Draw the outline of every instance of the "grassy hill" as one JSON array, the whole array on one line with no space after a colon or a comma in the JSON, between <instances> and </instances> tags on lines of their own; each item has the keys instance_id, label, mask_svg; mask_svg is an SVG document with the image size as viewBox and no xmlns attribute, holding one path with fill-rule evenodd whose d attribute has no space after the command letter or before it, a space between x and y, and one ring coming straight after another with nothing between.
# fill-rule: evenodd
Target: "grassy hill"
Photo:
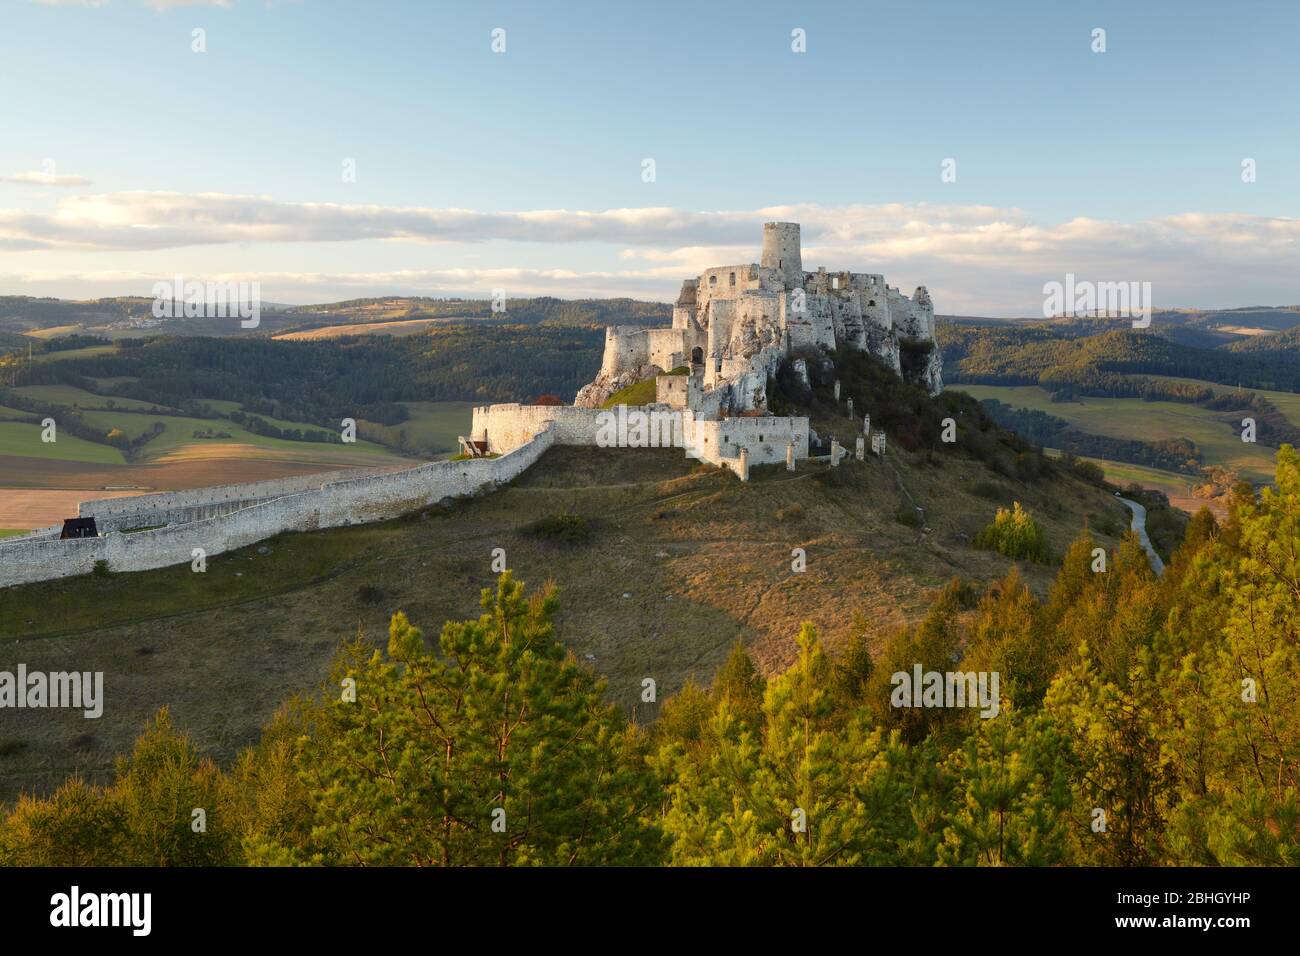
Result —
<instances>
[{"instance_id":1,"label":"grassy hill","mask_svg":"<svg viewBox=\"0 0 1300 956\"><path fill-rule=\"evenodd\" d=\"M751 484L686 460L679 451L555 448L511 485L495 494L381 524L281 536L262 545L210 559L205 575L182 566L149 572L48 582L0 591L0 668L103 670L107 701L104 716L92 723L63 712L12 712L0 736L1 798L51 786L76 770L101 779L153 710L165 703L208 753L224 760L246 745L286 695L318 685L338 644L359 632L382 642L390 614L400 608L419 621L474 616L474 590L492 583L491 552L500 546L519 577L534 583L553 578L565 592L560 634L575 655L609 680L609 698L632 710L644 676L656 677L662 698L690 679L707 680L739 637L769 673L790 663L799 621L815 620L832 649L841 646L859 621L877 648L894 627L920 617L938 589L955 575L986 582L1004 576L1011 562L968 544L999 507L1019 499L1041 521L1057 554L1089 522L1102 542L1113 546L1126 521L1124 510L1105 489L1058 471L1028 482L1007 478L966 457L932 463L924 451L840 466L806 463L792 477L780 465L755 468ZM589 535L583 543L563 545L531 530L537 520L556 514L579 516ZM926 511L927 531L897 519L912 510L899 482ZM1034 590L1044 594L1054 569L1034 564L1023 569ZM807 552L807 572L791 572L791 549Z\"/></svg>"},{"instance_id":2,"label":"grassy hill","mask_svg":"<svg viewBox=\"0 0 1300 956\"><path fill-rule=\"evenodd\" d=\"M488 322L578 328L616 324L665 325L671 321L671 304L623 298L566 300L546 296L506 299L504 313L494 309L492 300L395 296L349 300L310 306L286 306L263 302L258 327L254 330L243 329L237 319L177 318L152 326L140 324L152 318L153 298L125 297L78 301L22 296L0 296L0 347L13 344L26 348L25 337L40 340L86 333L112 339L157 335L240 337L301 333L306 338L353 334L392 334L406 330L382 327L389 323L421 323ZM312 335L312 330L345 325L359 326L351 331L344 329Z\"/></svg>"}]
</instances>

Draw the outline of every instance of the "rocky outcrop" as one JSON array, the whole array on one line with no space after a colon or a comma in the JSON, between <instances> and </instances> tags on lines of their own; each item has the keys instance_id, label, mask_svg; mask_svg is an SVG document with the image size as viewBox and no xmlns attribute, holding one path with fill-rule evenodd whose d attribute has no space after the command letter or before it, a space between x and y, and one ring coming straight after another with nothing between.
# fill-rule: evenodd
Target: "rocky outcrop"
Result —
<instances>
[{"instance_id":1,"label":"rocky outcrop","mask_svg":"<svg viewBox=\"0 0 1300 956\"><path fill-rule=\"evenodd\" d=\"M603 372L593 381L579 390L573 403L575 407L599 408L614 394L624 388L660 374L666 371L654 364L642 364L630 369L625 369L611 376Z\"/></svg>"}]
</instances>

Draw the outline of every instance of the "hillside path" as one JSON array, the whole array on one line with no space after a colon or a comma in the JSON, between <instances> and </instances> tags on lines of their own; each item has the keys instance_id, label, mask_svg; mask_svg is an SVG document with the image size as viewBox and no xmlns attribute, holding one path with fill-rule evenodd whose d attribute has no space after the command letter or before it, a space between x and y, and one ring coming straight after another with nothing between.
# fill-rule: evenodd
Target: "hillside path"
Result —
<instances>
[{"instance_id":1,"label":"hillside path","mask_svg":"<svg viewBox=\"0 0 1300 956\"><path fill-rule=\"evenodd\" d=\"M1132 512L1131 530L1137 533L1140 542L1149 557L1153 570L1157 576L1162 576L1165 569L1164 563L1153 547L1146 530L1146 511L1145 507L1134 501L1121 497L1120 499Z\"/></svg>"}]
</instances>

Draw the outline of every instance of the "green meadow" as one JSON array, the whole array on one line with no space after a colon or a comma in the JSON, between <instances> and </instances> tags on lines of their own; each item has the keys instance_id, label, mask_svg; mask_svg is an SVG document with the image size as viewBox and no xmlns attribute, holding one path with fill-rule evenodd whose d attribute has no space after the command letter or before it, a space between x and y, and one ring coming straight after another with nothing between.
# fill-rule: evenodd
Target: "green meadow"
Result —
<instances>
[{"instance_id":1,"label":"green meadow","mask_svg":"<svg viewBox=\"0 0 1300 956\"><path fill-rule=\"evenodd\" d=\"M1014 407L1038 410L1065 420L1081 431L1116 438L1155 441L1182 437L1195 442L1201 448L1203 464L1235 467L1242 476L1256 482L1270 482L1274 473L1274 452L1269 447L1241 442L1239 424L1241 416L1229 412L1211 411L1190 404L1158 401L1149 402L1136 398L1087 398L1069 402L1052 402L1050 393L1038 386L998 386L958 384L951 389L966 392L979 400L996 399Z\"/></svg>"},{"instance_id":2,"label":"green meadow","mask_svg":"<svg viewBox=\"0 0 1300 956\"><path fill-rule=\"evenodd\" d=\"M111 408L148 410L156 406L151 403L134 399L99 395L74 386L64 385L36 385L32 386L20 386L12 391L35 401L70 406L76 406L82 409L102 409Z\"/></svg>"},{"instance_id":3,"label":"green meadow","mask_svg":"<svg viewBox=\"0 0 1300 956\"><path fill-rule=\"evenodd\" d=\"M470 433L474 402L404 402L410 416L407 421L391 426L365 421L358 422L359 434L389 446L426 457L441 457L454 453L458 448L458 437Z\"/></svg>"},{"instance_id":4,"label":"green meadow","mask_svg":"<svg viewBox=\"0 0 1300 956\"><path fill-rule=\"evenodd\" d=\"M119 450L110 446L90 442L63 432L56 432L56 441L48 443L42 441L42 429L40 425L17 422L0 422L0 456L10 456L83 462L97 464L124 464L125 460Z\"/></svg>"},{"instance_id":5,"label":"green meadow","mask_svg":"<svg viewBox=\"0 0 1300 956\"><path fill-rule=\"evenodd\" d=\"M116 427L133 439L143 434L157 422L163 423L164 431L141 449L142 460L154 460L170 455L184 455L205 445L221 446L247 445L273 453L272 457L317 459L324 463L361 466L405 463L397 455L380 445L363 440L347 445L333 443L293 441L255 434L226 419L205 419L112 410L83 411L83 420L108 432ZM195 438L195 431L228 435L220 438ZM312 427L296 423L268 420L281 427Z\"/></svg>"},{"instance_id":6,"label":"green meadow","mask_svg":"<svg viewBox=\"0 0 1300 956\"><path fill-rule=\"evenodd\" d=\"M1292 424L1300 427L1300 394L1289 392L1261 389L1249 389L1273 403ZM1227 386L1217 383L1201 380L1168 376L1152 375L1147 377L1157 380L1206 386L1221 392L1230 392L1234 390L1231 386Z\"/></svg>"}]
</instances>

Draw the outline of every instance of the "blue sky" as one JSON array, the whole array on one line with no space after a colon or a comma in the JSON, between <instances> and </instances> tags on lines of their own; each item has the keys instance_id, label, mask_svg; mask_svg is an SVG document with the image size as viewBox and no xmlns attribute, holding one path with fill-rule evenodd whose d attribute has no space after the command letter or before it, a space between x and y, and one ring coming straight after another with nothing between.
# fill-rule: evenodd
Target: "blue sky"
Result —
<instances>
[{"instance_id":1,"label":"blue sky","mask_svg":"<svg viewBox=\"0 0 1300 956\"><path fill-rule=\"evenodd\" d=\"M1300 303L1300 2L692 3L498 3L110 0L104 4L2 0L0 69L5 95L0 141L0 292L66 295L145 293L154 276L261 278L266 298L299 302L391 292L438 294L534 293L672 296L681 278L709 265L753 260L763 219L792 218L804 222L805 264L881 272L905 290L926 283L939 310L1030 315L1041 305L1041 284L1071 271L1088 279L1153 281L1158 307ZM792 29L806 30L806 53L791 51ZM505 29L505 53L491 52L492 29ZM206 30L206 53L191 51L194 28ZM941 181L941 162L956 160L956 182ZM1257 181L1242 183L1241 162L1255 160ZM1106 30L1106 52L1092 52L1094 28ZM343 182L343 160L356 160L356 182ZM641 178L645 158L655 160L654 182Z\"/></svg>"}]
</instances>

